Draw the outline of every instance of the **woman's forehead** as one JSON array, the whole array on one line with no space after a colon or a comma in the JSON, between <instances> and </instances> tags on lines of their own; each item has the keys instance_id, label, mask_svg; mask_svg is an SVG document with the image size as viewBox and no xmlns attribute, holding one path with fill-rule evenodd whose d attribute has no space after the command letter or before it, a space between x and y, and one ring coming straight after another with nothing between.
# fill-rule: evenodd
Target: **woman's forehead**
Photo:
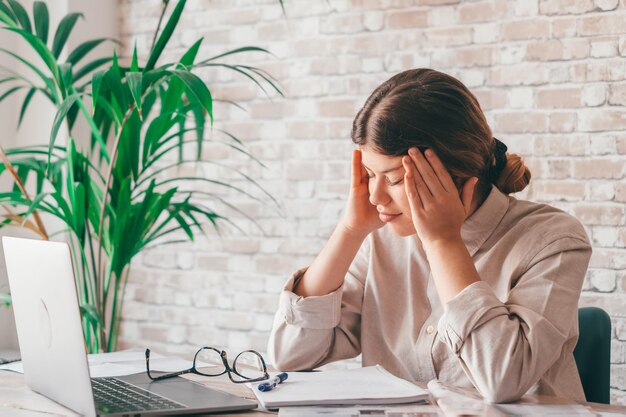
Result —
<instances>
[{"instance_id":1,"label":"woman's forehead","mask_svg":"<svg viewBox=\"0 0 626 417\"><path fill-rule=\"evenodd\" d=\"M362 164L372 171L383 173L398 169L402 167L402 156L393 156L385 155L379 152L377 152L367 147L361 147L362 160Z\"/></svg>"}]
</instances>

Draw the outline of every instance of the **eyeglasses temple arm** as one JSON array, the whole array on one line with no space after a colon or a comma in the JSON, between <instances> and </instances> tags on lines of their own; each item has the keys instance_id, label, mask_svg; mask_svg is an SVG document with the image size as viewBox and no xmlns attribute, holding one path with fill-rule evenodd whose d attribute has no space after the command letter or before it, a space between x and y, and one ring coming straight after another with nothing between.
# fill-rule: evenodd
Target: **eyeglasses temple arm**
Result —
<instances>
[{"instance_id":1,"label":"eyeglasses temple arm","mask_svg":"<svg viewBox=\"0 0 626 417\"><path fill-rule=\"evenodd\" d=\"M150 370L149 363L150 353L150 349L146 349L145 353L146 359L146 371L147 375L152 381L156 381L174 377L193 372L194 368L163 375L157 377L153 377Z\"/></svg>"}]
</instances>

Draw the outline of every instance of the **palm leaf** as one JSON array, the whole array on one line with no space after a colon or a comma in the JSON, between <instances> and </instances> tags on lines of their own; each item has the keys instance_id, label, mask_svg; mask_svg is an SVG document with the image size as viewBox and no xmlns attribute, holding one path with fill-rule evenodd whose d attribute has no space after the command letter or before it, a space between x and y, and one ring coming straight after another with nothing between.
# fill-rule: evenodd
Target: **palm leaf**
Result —
<instances>
[{"instance_id":1,"label":"palm leaf","mask_svg":"<svg viewBox=\"0 0 626 417\"><path fill-rule=\"evenodd\" d=\"M68 38L72 31L79 17L84 17L82 13L71 13L63 17L56 30L52 45L52 54L55 59L59 57L66 43Z\"/></svg>"},{"instance_id":2,"label":"palm leaf","mask_svg":"<svg viewBox=\"0 0 626 417\"><path fill-rule=\"evenodd\" d=\"M264 87L254 76L250 74L240 65L232 65L221 63L208 63L201 65L207 67L223 67L228 68L243 75L247 78L254 82L263 92L267 97L270 97L268 93ZM282 93L276 86L272 84L272 87L276 89L282 96Z\"/></svg>"},{"instance_id":3,"label":"palm leaf","mask_svg":"<svg viewBox=\"0 0 626 417\"><path fill-rule=\"evenodd\" d=\"M46 241L47 237L36 225L36 224L20 215L10 214L6 214L1 217L4 217L11 222L6 224L12 223L21 227L23 227L32 231L38 235Z\"/></svg>"},{"instance_id":4,"label":"palm leaf","mask_svg":"<svg viewBox=\"0 0 626 417\"><path fill-rule=\"evenodd\" d=\"M69 63L64 63L59 66L59 67L62 84L61 85L64 90L65 91L69 91L72 85L72 81L73 77L72 72L72 65Z\"/></svg>"},{"instance_id":5,"label":"palm leaf","mask_svg":"<svg viewBox=\"0 0 626 417\"><path fill-rule=\"evenodd\" d=\"M188 49L179 61L179 65L187 69L191 67L194 62L202 42L203 42L203 38L200 38Z\"/></svg>"},{"instance_id":6,"label":"palm leaf","mask_svg":"<svg viewBox=\"0 0 626 417\"><path fill-rule=\"evenodd\" d=\"M40 38L36 36L31 33L18 28L12 27L5 27L0 29L8 30L16 33L23 37L35 50L38 55L50 70L53 76L53 78L59 82L59 75L58 66L56 61L56 57L52 55L47 47Z\"/></svg>"},{"instance_id":7,"label":"palm leaf","mask_svg":"<svg viewBox=\"0 0 626 417\"><path fill-rule=\"evenodd\" d=\"M251 216L245 212L235 205L230 203L223 198L215 194L199 190L189 190L181 189L179 193L186 193L193 194L195 197L200 196L205 196L210 198L210 199L219 201L220 204L222 204L235 212L240 214L255 225L264 236L266 234L258 222Z\"/></svg>"},{"instance_id":8,"label":"palm leaf","mask_svg":"<svg viewBox=\"0 0 626 417\"><path fill-rule=\"evenodd\" d=\"M90 52L98 46L105 41L112 40L108 38L100 38L86 41L76 47L68 56L66 61L74 65L75 65Z\"/></svg>"},{"instance_id":9,"label":"palm leaf","mask_svg":"<svg viewBox=\"0 0 626 417\"><path fill-rule=\"evenodd\" d=\"M106 72L100 71L93 74L91 83L92 89L92 111L95 113L99 96L100 90L105 73Z\"/></svg>"},{"instance_id":10,"label":"palm leaf","mask_svg":"<svg viewBox=\"0 0 626 417\"><path fill-rule=\"evenodd\" d=\"M186 0L179 0L166 25L150 53L149 57L144 70L148 71L154 68L157 61L172 35L177 25L186 3Z\"/></svg>"},{"instance_id":11,"label":"palm leaf","mask_svg":"<svg viewBox=\"0 0 626 417\"><path fill-rule=\"evenodd\" d=\"M191 72L180 70L173 70L172 73L176 75L185 85L187 87L187 91L192 93L192 94L201 104L204 109L208 112L212 124L213 121L212 104L212 97L210 92L205 83L198 77Z\"/></svg>"},{"instance_id":12,"label":"palm leaf","mask_svg":"<svg viewBox=\"0 0 626 417\"><path fill-rule=\"evenodd\" d=\"M134 110L126 121L120 136L117 154L117 160L113 170L117 178L126 178L132 175L133 180L137 178L139 171L140 135L142 122L141 122L138 111Z\"/></svg>"},{"instance_id":13,"label":"palm leaf","mask_svg":"<svg viewBox=\"0 0 626 417\"><path fill-rule=\"evenodd\" d=\"M31 88L26 95L23 102L22 106L20 110L20 113L18 121L18 129L21 124L27 108L34 94L37 90L38 89L32 88Z\"/></svg>"},{"instance_id":14,"label":"palm leaf","mask_svg":"<svg viewBox=\"0 0 626 417\"><path fill-rule=\"evenodd\" d=\"M0 21L6 24L11 27L17 27L17 18L13 12L7 5L0 1Z\"/></svg>"},{"instance_id":15,"label":"palm leaf","mask_svg":"<svg viewBox=\"0 0 626 417\"><path fill-rule=\"evenodd\" d=\"M274 90L281 96L284 97L282 91L276 84L278 81L268 73L264 70L259 68L247 66L239 66L253 72L262 78L266 82L271 85Z\"/></svg>"},{"instance_id":16,"label":"palm leaf","mask_svg":"<svg viewBox=\"0 0 626 417\"><path fill-rule=\"evenodd\" d=\"M181 94L184 88L184 85L181 80L175 79L171 79L168 90L163 100L161 113L169 113L174 111L179 105L182 99L182 95ZM193 44L183 56L179 62L178 67L181 69L185 69L192 66L203 39L201 38Z\"/></svg>"},{"instance_id":17,"label":"palm leaf","mask_svg":"<svg viewBox=\"0 0 626 417\"><path fill-rule=\"evenodd\" d=\"M0 102L12 95L13 93L17 92L22 89L27 88L27 86L16 86L11 88L6 91L1 95L0 96Z\"/></svg>"},{"instance_id":18,"label":"palm leaf","mask_svg":"<svg viewBox=\"0 0 626 417\"><path fill-rule=\"evenodd\" d=\"M35 1L33 5L33 12L35 28L37 36L41 39L44 44L48 43L47 42L49 30L49 14L47 6L45 2L41 1Z\"/></svg>"},{"instance_id":19,"label":"palm leaf","mask_svg":"<svg viewBox=\"0 0 626 417\"><path fill-rule=\"evenodd\" d=\"M111 62L113 58L109 57L105 57L103 58L99 58L86 64L82 67L76 70L74 76L74 81L76 82L100 67Z\"/></svg>"},{"instance_id":20,"label":"palm leaf","mask_svg":"<svg viewBox=\"0 0 626 417\"><path fill-rule=\"evenodd\" d=\"M20 3L15 0L8 0L8 2L22 28L28 32L32 32L32 28L28 14L24 8Z\"/></svg>"},{"instance_id":21,"label":"palm leaf","mask_svg":"<svg viewBox=\"0 0 626 417\"><path fill-rule=\"evenodd\" d=\"M28 209L23 216L24 220L24 221L36 210L41 206L44 201L45 198L49 195L51 195L51 193L39 193L32 201L32 202L29 201L30 205L29 205Z\"/></svg>"},{"instance_id":22,"label":"palm leaf","mask_svg":"<svg viewBox=\"0 0 626 417\"><path fill-rule=\"evenodd\" d=\"M142 106L142 80L143 74L140 72L128 72L126 75L126 80L136 107L139 113L140 117L142 117L141 112Z\"/></svg>"},{"instance_id":23,"label":"palm leaf","mask_svg":"<svg viewBox=\"0 0 626 417\"><path fill-rule=\"evenodd\" d=\"M44 82L50 93L56 95L56 87L53 80L47 76L36 66L29 61L11 51L7 50L3 48L0 48L0 51L5 53L11 56L21 62L38 75L40 79Z\"/></svg>"},{"instance_id":24,"label":"palm leaf","mask_svg":"<svg viewBox=\"0 0 626 417\"><path fill-rule=\"evenodd\" d=\"M100 315L93 305L89 304L83 303L80 306L80 310L83 317L86 317L93 326L100 327L104 328L105 326L104 322Z\"/></svg>"},{"instance_id":25,"label":"palm leaf","mask_svg":"<svg viewBox=\"0 0 626 417\"><path fill-rule=\"evenodd\" d=\"M205 64L216 60L223 57L244 52L261 52L266 53L272 55L271 52L263 48L252 46L245 46L247 47L242 47L234 49L212 57L199 62L198 65Z\"/></svg>"},{"instance_id":26,"label":"palm leaf","mask_svg":"<svg viewBox=\"0 0 626 417\"><path fill-rule=\"evenodd\" d=\"M130 72L135 72L139 71L138 59L137 52L136 44L133 49L133 53L131 63Z\"/></svg>"},{"instance_id":27,"label":"palm leaf","mask_svg":"<svg viewBox=\"0 0 626 417\"><path fill-rule=\"evenodd\" d=\"M71 107L75 105L76 101L79 99L81 94L72 94L65 99L59 108L54 119L49 143L49 148L48 165L50 162L50 156L60 128L65 119L65 118Z\"/></svg>"},{"instance_id":28,"label":"palm leaf","mask_svg":"<svg viewBox=\"0 0 626 417\"><path fill-rule=\"evenodd\" d=\"M135 185L135 189L139 187L148 180L154 180L155 177L162 173L185 164L211 164L228 170L235 173L252 184L264 194L268 197L278 206L278 201L254 179L237 169L215 161L205 160L182 160L162 167L153 171L148 175L141 179L139 179Z\"/></svg>"},{"instance_id":29,"label":"palm leaf","mask_svg":"<svg viewBox=\"0 0 626 417\"><path fill-rule=\"evenodd\" d=\"M262 200L256 196L253 195L241 188L231 184L223 181L200 177L180 177L176 178L172 178L164 180L156 184L157 187L176 182L183 181L193 181L204 182L224 187L238 192L256 201L261 202ZM143 194L143 192L139 192L134 198L138 196Z\"/></svg>"}]
</instances>

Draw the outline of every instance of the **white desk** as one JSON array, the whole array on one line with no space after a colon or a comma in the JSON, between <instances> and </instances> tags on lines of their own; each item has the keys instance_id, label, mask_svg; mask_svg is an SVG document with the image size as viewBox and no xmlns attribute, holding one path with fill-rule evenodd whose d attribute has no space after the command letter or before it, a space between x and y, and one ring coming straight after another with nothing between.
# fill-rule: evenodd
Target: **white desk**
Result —
<instances>
[{"instance_id":1,"label":"white desk","mask_svg":"<svg viewBox=\"0 0 626 417\"><path fill-rule=\"evenodd\" d=\"M7 371L0 371L0 415L15 417L74 417L78 415L70 410L30 390L25 384L23 375ZM190 379L200 382L208 386L246 398L254 400L254 395L245 385L232 383L226 378L209 378L191 375ZM522 400L527 403L544 404L563 404L568 402L554 397L540 396L527 396ZM221 416L242 417L268 417L268 415L274 415L278 413L255 410L251 411L217 415ZM615 413L621 413L626 417L626 406L610 406L601 404L589 403L594 410ZM490 411L489 416L498 416L498 412L493 415ZM431 407L426 405L424 410ZM215 413L210 416L217 416Z\"/></svg>"}]
</instances>

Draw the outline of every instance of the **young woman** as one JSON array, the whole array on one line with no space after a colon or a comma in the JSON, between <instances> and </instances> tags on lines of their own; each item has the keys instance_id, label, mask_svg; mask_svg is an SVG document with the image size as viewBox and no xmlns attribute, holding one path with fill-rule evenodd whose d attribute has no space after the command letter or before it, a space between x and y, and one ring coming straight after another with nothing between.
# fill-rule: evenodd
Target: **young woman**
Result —
<instances>
[{"instance_id":1,"label":"young woman","mask_svg":"<svg viewBox=\"0 0 626 417\"><path fill-rule=\"evenodd\" d=\"M577 400L585 400L573 354L578 335L577 306L591 251L585 231L577 220L554 207L519 200L507 194L523 190L531 176L518 155L507 153L505 144L494 138L477 100L463 84L452 77L430 69L416 69L397 74L375 90L353 121L352 140L360 147L353 152L351 188L345 213L329 240L310 267L296 272L284 288L267 350L275 366L282 370L305 370L362 354L363 366L380 364L397 376L414 381L427 381L434 378L459 386L474 386L491 402L513 401L529 392L567 397Z\"/></svg>"}]
</instances>

